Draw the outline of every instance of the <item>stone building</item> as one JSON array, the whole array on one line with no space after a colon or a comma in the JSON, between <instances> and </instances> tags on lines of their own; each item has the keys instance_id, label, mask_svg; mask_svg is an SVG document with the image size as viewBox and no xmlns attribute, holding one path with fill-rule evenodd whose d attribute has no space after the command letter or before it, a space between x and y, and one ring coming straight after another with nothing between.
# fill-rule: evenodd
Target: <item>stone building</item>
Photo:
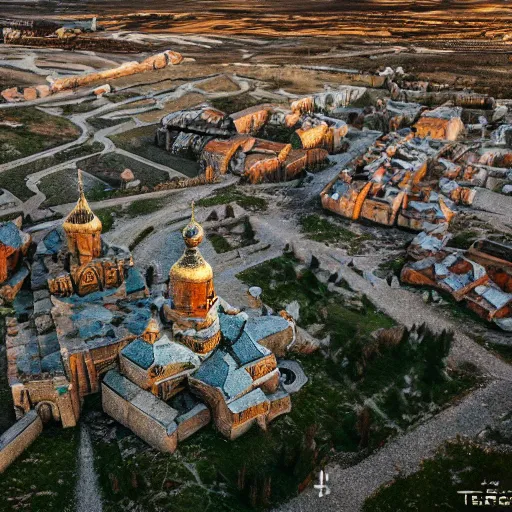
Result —
<instances>
[{"instance_id":1,"label":"stone building","mask_svg":"<svg viewBox=\"0 0 512 512\"><path fill-rule=\"evenodd\" d=\"M21 231L21 217L19 220L6 222L0 224L0 299L3 301L12 302L21 288L29 272L27 268L24 264L24 257L26 256L31 243L31 237Z\"/></svg>"},{"instance_id":2,"label":"stone building","mask_svg":"<svg viewBox=\"0 0 512 512\"><path fill-rule=\"evenodd\" d=\"M156 287L150 297L144 277L135 266L127 249L112 247L101 240L101 223L89 206L79 178L80 190L77 205L66 218L62 227L49 232L38 245L33 259L30 291L34 313L28 318L7 318L7 338L8 377L18 420L23 421L35 412L43 423L54 420L66 427L77 425L84 397L101 391L104 411L157 449L168 452L176 450L178 443L212 421L219 432L232 440L256 424L264 428L276 417L291 410L291 397L282 386L275 352L281 357L295 341L295 324L287 315L247 316L215 294L212 269L198 249L204 235L203 228L192 218L182 232L186 250L170 270L168 290ZM6 438L10 441L0 448L0 469L4 469L36 436L24 436L27 430L15 425ZM40 432L31 418L32 432ZM116 269L111 280L109 269Z\"/></svg>"},{"instance_id":3,"label":"stone building","mask_svg":"<svg viewBox=\"0 0 512 512\"><path fill-rule=\"evenodd\" d=\"M124 281L126 274L133 265L131 257L127 251L122 248L108 246L103 242L101 237L102 225L100 220L91 210L85 197L81 175L81 170L78 175L79 189L79 198L75 207L66 218L62 226L65 234L66 244L57 255L64 265L55 269L48 278L48 286L51 293L55 295L67 296L76 293L81 296L97 291L120 286Z\"/></svg>"}]
</instances>

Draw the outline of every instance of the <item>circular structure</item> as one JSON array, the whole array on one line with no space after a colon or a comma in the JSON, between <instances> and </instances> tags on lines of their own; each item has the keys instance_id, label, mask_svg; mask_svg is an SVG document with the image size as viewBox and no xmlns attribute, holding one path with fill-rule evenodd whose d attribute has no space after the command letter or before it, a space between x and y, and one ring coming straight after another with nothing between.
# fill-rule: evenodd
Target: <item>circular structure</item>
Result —
<instances>
[{"instance_id":1,"label":"circular structure","mask_svg":"<svg viewBox=\"0 0 512 512\"><path fill-rule=\"evenodd\" d=\"M308 379L304 371L299 363L291 360L283 360L278 362L278 367L280 374L280 382L285 391L291 394L300 390L308 381Z\"/></svg>"}]
</instances>

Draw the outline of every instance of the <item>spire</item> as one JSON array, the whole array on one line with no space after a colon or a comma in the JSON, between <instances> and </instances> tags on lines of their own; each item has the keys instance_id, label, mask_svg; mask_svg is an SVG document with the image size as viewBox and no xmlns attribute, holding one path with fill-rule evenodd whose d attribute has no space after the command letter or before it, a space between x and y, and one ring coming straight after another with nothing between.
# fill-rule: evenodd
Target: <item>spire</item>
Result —
<instances>
[{"instance_id":1,"label":"spire","mask_svg":"<svg viewBox=\"0 0 512 512\"><path fill-rule=\"evenodd\" d=\"M204 232L202 226L196 221L195 216L195 204L193 201L191 204L191 218L189 222L182 232L183 238L187 247L190 248L194 248L198 246L202 241L204 236Z\"/></svg>"},{"instance_id":2,"label":"spire","mask_svg":"<svg viewBox=\"0 0 512 512\"><path fill-rule=\"evenodd\" d=\"M80 169L78 169L78 186L79 198L83 198L82 197L85 199L84 189L83 185L82 170Z\"/></svg>"},{"instance_id":3,"label":"spire","mask_svg":"<svg viewBox=\"0 0 512 512\"><path fill-rule=\"evenodd\" d=\"M64 228L68 230L75 230L70 226L83 226L88 231L101 231L101 222L91 209L85 196L83 182L82 172L79 168L78 173L78 187L79 197L75 207L73 209L68 215L64 222Z\"/></svg>"}]
</instances>

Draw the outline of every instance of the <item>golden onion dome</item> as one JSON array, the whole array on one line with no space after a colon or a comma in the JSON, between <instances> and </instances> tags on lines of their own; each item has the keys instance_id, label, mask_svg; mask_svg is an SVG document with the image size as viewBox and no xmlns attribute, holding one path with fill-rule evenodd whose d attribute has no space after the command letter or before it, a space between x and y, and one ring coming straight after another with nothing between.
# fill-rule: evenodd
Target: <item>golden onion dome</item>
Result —
<instances>
[{"instance_id":1,"label":"golden onion dome","mask_svg":"<svg viewBox=\"0 0 512 512\"><path fill-rule=\"evenodd\" d=\"M160 332L160 327L157 321L153 316L149 321L144 331L144 334L159 334Z\"/></svg>"},{"instance_id":2,"label":"golden onion dome","mask_svg":"<svg viewBox=\"0 0 512 512\"><path fill-rule=\"evenodd\" d=\"M66 218L63 224L64 230L68 233L77 233L91 234L101 232L102 228L102 224L100 220L91 209L85 197L83 187L82 174L81 170L78 170L78 175L79 197L76 205Z\"/></svg>"},{"instance_id":3,"label":"golden onion dome","mask_svg":"<svg viewBox=\"0 0 512 512\"><path fill-rule=\"evenodd\" d=\"M184 229L182 233L186 248L184 253L181 257L172 267L170 271L170 277L172 281L205 282L213 279L213 272L212 268L203 257L197 247L202 242L204 235L204 231L201 225L195 221L194 212L194 204L192 204L192 213L191 220Z\"/></svg>"}]
</instances>

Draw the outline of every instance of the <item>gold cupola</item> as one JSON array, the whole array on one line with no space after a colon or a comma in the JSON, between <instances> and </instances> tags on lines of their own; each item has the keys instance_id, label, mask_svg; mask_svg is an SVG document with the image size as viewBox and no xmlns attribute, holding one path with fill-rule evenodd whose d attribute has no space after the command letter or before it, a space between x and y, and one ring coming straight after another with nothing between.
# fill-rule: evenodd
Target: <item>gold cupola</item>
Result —
<instances>
[{"instance_id":1,"label":"gold cupola","mask_svg":"<svg viewBox=\"0 0 512 512\"><path fill-rule=\"evenodd\" d=\"M198 248L204 237L204 231L201 225L196 222L194 214L194 205L192 202L192 213L191 220L184 229L182 234L186 247L182 256L173 266L170 271L170 295L173 301L173 309L185 317L205 317L216 298L213 283L213 271L210 265L205 261Z\"/></svg>"},{"instance_id":2,"label":"gold cupola","mask_svg":"<svg viewBox=\"0 0 512 512\"><path fill-rule=\"evenodd\" d=\"M100 220L92 211L85 197L83 187L82 172L78 169L78 181L79 197L76 205L66 218L63 224L63 228L66 234L69 252L75 260L81 265L88 263L93 259L101 256L101 240L102 224Z\"/></svg>"}]
</instances>

